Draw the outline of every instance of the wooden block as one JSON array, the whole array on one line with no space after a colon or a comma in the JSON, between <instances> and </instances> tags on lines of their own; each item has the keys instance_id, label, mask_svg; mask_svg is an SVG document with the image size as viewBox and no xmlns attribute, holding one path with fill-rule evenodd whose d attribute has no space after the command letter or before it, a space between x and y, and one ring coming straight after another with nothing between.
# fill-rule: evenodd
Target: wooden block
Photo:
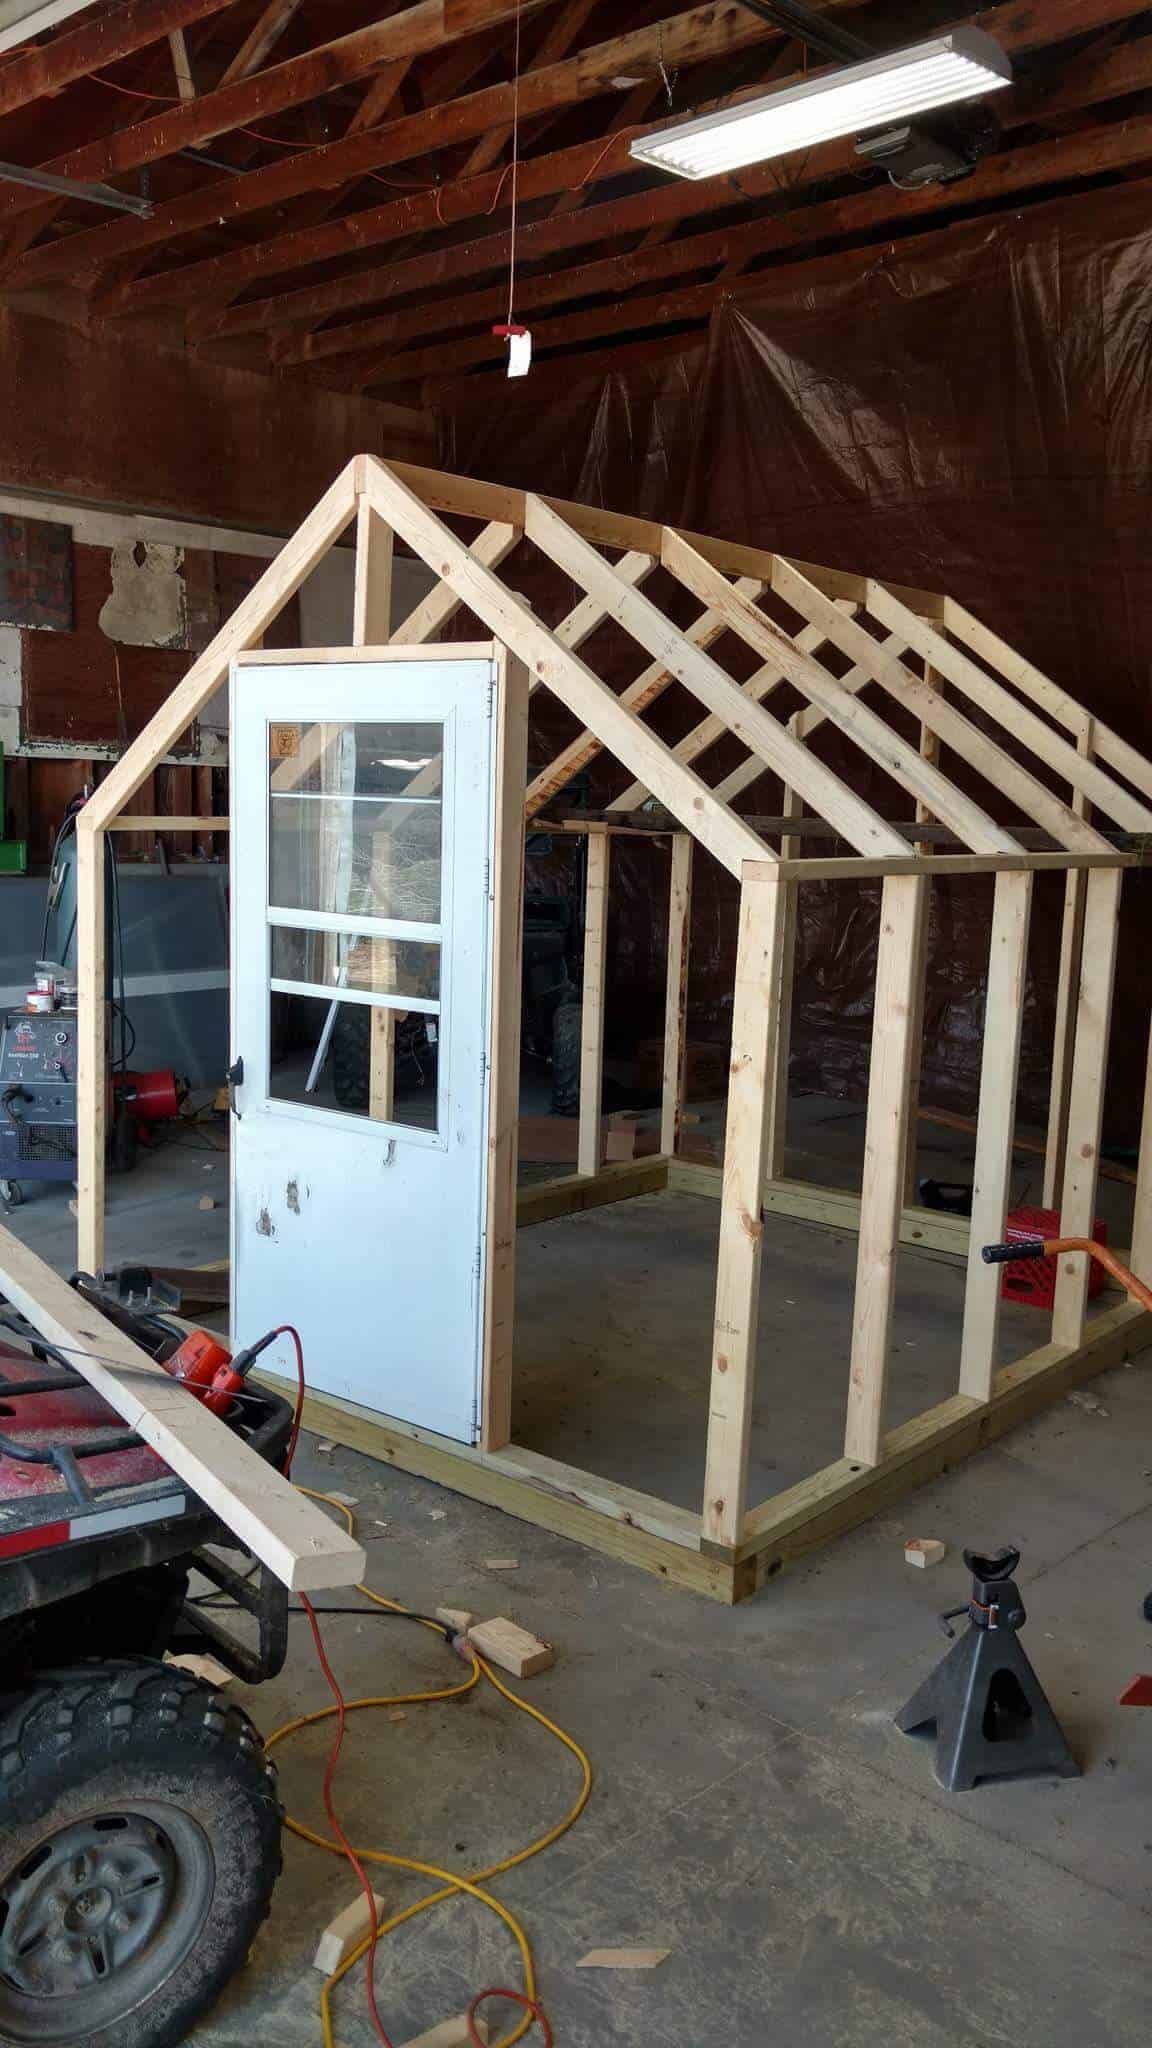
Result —
<instances>
[{"instance_id":1,"label":"wooden block","mask_svg":"<svg viewBox=\"0 0 1152 2048\"><path fill-rule=\"evenodd\" d=\"M947 1551L947 1544L937 1539L918 1538L909 1540L905 1545L905 1562L922 1569L935 1565L942 1561Z\"/></svg>"},{"instance_id":2,"label":"wooden block","mask_svg":"<svg viewBox=\"0 0 1152 2048\"><path fill-rule=\"evenodd\" d=\"M606 1163L620 1163L630 1160L635 1156L637 1136L635 1127L622 1127L614 1129L610 1128L605 1139L604 1156Z\"/></svg>"},{"instance_id":3,"label":"wooden block","mask_svg":"<svg viewBox=\"0 0 1152 2048\"><path fill-rule=\"evenodd\" d=\"M582 1969L590 1968L630 1970L645 1970L657 1967L665 1961L672 1952L666 1948L621 1948L617 1949L599 1949L590 1951L575 1966Z\"/></svg>"},{"instance_id":4,"label":"wooden block","mask_svg":"<svg viewBox=\"0 0 1152 2048\"><path fill-rule=\"evenodd\" d=\"M473 1621L474 1617L470 1611L448 1606L437 1606L434 1610L435 1618L443 1622L458 1634L466 1634Z\"/></svg>"},{"instance_id":5,"label":"wooden block","mask_svg":"<svg viewBox=\"0 0 1152 2048\"><path fill-rule=\"evenodd\" d=\"M468 1640L481 1656L519 1679L528 1678L551 1667L556 1659L552 1646L505 1618L498 1617L475 1625L468 1631Z\"/></svg>"},{"instance_id":6,"label":"wooden block","mask_svg":"<svg viewBox=\"0 0 1152 2048\"><path fill-rule=\"evenodd\" d=\"M164 1660L168 1665L178 1668L211 1685L219 1687L233 1682L234 1674L212 1656L195 1653L182 1653L177 1655L167 1655Z\"/></svg>"},{"instance_id":7,"label":"wooden block","mask_svg":"<svg viewBox=\"0 0 1152 2048\"><path fill-rule=\"evenodd\" d=\"M467 2015L462 2015L457 2018L443 2022L406 2044L404 2048L473 2048ZM476 2035L486 2045L490 2040L490 2033L487 2022L478 2015L471 2023Z\"/></svg>"},{"instance_id":8,"label":"wooden block","mask_svg":"<svg viewBox=\"0 0 1152 2048\"><path fill-rule=\"evenodd\" d=\"M519 1560L515 1558L487 1558L483 1561L487 1569L495 1571L513 1571L519 1568Z\"/></svg>"},{"instance_id":9,"label":"wooden block","mask_svg":"<svg viewBox=\"0 0 1152 2048\"><path fill-rule=\"evenodd\" d=\"M210 1195L204 1195L199 1198L198 1205L199 1210L207 1212L216 1210L217 1204L216 1199Z\"/></svg>"},{"instance_id":10,"label":"wooden block","mask_svg":"<svg viewBox=\"0 0 1152 2048\"><path fill-rule=\"evenodd\" d=\"M329 1925L320 1937L313 1961L313 1967L326 1976L331 1976L349 1954L370 1932L370 1915L366 1896L360 1890L355 1898ZM378 1921L386 1917L384 1905L379 1896L374 1894Z\"/></svg>"}]
</instances>

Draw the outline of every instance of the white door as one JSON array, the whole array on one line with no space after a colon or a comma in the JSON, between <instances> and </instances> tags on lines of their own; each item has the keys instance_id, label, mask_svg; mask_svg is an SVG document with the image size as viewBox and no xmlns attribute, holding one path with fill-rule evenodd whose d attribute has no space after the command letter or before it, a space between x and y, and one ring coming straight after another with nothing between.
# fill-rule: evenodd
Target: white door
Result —
<instances>
[{"instance_id":1,"label":"white door","mask_svg":"<svg viewBox=\"0 0 1152 2048\"><path fill-rule=\"evenodd\" d=\"M232 676L232 1051L243 1070L234 1087L232 1241L233 1339L245 1344L279 1323L299 1327L309 1386L469 1443L476 1441L481 1355L494 664L472 655L328 662L240 660ZM284 1338L265 1356L269 1370L292 1376L294 1355Z\"/></svg>"}]
</instances>

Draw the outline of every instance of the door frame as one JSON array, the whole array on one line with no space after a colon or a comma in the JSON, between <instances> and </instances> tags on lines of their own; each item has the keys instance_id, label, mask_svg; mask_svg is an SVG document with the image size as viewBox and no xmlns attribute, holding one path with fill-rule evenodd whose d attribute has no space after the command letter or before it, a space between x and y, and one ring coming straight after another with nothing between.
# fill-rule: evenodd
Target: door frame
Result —
<instances>
[{"instance_id":1,"label":"door frame","mask_svg":"<svg viewBox=\"0 0 1152 2048\"><path fill-rule=\"evenodd\" d=\"M499 641L312 648L249 649L233 657L234 687L240 689L243 669L296 664L413 663L487 660L494 664L493 740L488 837L489 953L487 980L487 1048L482 1135L484 1197L481 1230L482 1282L480 1364L480 1449L497 1450L510 1442L514 1326L524 860L529 682L527 668Z\"/></svg>"}]
</instances>

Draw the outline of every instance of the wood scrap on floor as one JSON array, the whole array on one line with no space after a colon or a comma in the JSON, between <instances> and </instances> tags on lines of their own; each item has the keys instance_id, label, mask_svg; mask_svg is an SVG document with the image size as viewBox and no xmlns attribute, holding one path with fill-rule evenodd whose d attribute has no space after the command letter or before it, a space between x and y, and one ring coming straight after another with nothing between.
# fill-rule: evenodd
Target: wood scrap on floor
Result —
<instances>
[{"instance_id":1,"label":"wood scrap on floor","mask_svg":"<svg viewBox=\"0 0 1152 2048\"><path fill-rule=\"evenodd\" d=\"M320 1937L313 1961L313 1968L327 1977L332 1975L351 1952L369 1933L371 1924L367 1897L361 1890L350 1904L329 1924ZM373 1893L378 1923L385 1917L385 1907L380 1897Z\"/></svg>"},{"instance_id":2,"label":"wood scrap on floor","mask_svg":"<svg viewBox=\"0 0 1152 2048\"><path fill-rule=\"evenodd\" d=\"M940 1563L947 1553L947 1545L939 1539L921 1538L912 1538L905 1543L904 1552L905 1560L908 1564L924 1569Z\"/></svg>"},{"instance_id":3,"label":"wood scrap on floor","mask_svg":"<svg viewBox=\"0 0 1152 2048\"><path fill-rule=\"evenodd\" d=\"M519 1560L515 1558L486 1558L484 1562L485 1567L492 1571L512 1571L519 1569Z\"/></svg>"},{"instance_id":4,"label":"wood scrap on floor","mask_svg":"<svg viewBox=\"0 0 1152 2048\"><path fill-rule=\"evenodd\" d=\"M403 2048L473 2048L473 2035L469 2030L469 2020L467 2015L461 2015L456 2018L443 2022L405 2044ZM478 2016L470 2022L475 2035L484 2045L490 2042L490 2032L487 2022Z\"/></svg>"},{"instance_id":5,"label":"wood scrap on floor","mask_svg":"<svg viewBox=\"0 0 1152 2048\"><path fill-rule=\"evenodd\" d=\"M519 1679L526 1679L550 1668L555 1662L554 1647L503 1616L473 1625L468 1632L468 1642L484 1658Z\"/></svg>"},{"instance_id":6,"label":"wood scrap on floor","mask_svg":"<svg viewBox=\"0 0 1152 2048\"><path fill-rule=\"evenodd\" d=\"M620 1948L616 1949L597 1949L589 1952L575 1966L581 1969L644 1970L656 1968L668 1958L673 1951L666 1948Z\"/></svg>"}]
</instances>

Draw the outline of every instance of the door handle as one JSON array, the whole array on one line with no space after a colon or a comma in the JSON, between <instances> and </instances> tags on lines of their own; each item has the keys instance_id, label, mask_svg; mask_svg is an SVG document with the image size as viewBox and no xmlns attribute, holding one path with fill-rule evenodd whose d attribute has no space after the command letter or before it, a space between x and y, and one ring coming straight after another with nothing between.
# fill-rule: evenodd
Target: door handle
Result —
<instances>
[{"instance_id":1,"label":"door handle","mask_svg":"<svg viewBox=\"0 0 1152 2048\"><path fill-rule=\"evenodd\" d=\"M239 1119L241 1114L237 1106L236 1097L236 1089L244 1083L244 1062L242 1056L236 1059L228 1069L225 1077L227 1082L230 1112Z\"/></svg>"}]
</instances>

